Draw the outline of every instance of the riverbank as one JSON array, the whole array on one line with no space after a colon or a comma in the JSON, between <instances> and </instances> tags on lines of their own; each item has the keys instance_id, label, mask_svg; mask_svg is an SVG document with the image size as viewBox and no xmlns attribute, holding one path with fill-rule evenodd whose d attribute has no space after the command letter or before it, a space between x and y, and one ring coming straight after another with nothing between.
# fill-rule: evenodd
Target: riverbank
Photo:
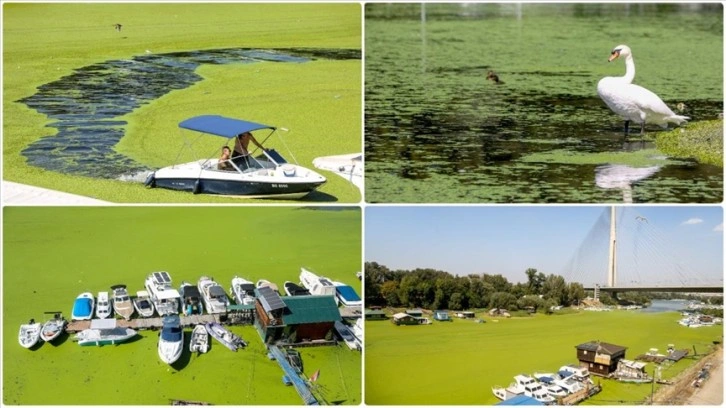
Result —
<instances>
[{"instance_id":1,"label":"riverbank","mask_svg":"<svg viewBox=\"0 0 726 408\"><path fill-rule=\"evenodd\" d=\"M723 379L723 347L719 347L717 350L700 360L681 373L673 380L673 384L668 386L663 387L654 395L653 400L655 405L721 405L723 401L724 384ZM711 368L709 374L709 378L699 389L692 385L694 379L700 371L706 364L711 364Z\"/></svg>"}]
</instances>

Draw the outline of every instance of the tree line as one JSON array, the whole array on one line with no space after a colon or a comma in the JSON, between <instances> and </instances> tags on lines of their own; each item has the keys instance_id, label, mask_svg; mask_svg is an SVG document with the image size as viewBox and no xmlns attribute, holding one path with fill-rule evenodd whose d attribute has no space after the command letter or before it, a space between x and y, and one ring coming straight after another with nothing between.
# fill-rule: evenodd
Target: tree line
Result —
<instances>
[{"instance_id":1,"label":"tree line","mask_svg":"<svg viewBox=\"0 0 726 408\"><path fill-rule=\"evenodd\" d=\"M444 271L432 269L392 270L375 262L365 262L365 301L367 306L410 307L420 307L437 310L442 309L461 310L483 308L496 308L512 310L550 310L555 306L567 306L580 303L586 296L582 285L575 282L567 283L562 276L552 274L547 275L532 268L525 270L526 282L511 283L502 274L472 274L465 276L456 276Z\"/></svg>"}]
</instances>

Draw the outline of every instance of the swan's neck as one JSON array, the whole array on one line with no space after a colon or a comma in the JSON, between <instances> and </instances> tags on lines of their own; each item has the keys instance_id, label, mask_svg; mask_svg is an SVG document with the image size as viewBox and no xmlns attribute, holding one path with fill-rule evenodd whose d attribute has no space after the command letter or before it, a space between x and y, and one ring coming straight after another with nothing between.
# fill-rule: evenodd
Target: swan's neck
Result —
<instances>
[{"instance_id":1,"label":"swan's neck","mask_svg":"<svg viewBox=\"0 0 726 408\"><path fill-rule=\"evenodd\" d=\"M629 55L625 60L626 70L626 74L622 77L625 82L630 83L634 80L635 74L635 66L634 62L633 57Z\"/></svg>"}]
</instances>

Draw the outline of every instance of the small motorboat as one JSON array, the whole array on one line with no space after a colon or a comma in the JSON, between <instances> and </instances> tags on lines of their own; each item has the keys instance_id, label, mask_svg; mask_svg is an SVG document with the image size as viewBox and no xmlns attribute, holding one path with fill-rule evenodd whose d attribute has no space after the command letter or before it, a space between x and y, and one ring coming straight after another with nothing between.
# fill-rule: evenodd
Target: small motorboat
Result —
<instances>
[{"instance_id":1,"label":"small motorboat","mask_svg":"<svg viewBox=\"0 0 726 408\"><path fill-rule=\"evenodd\" d=\"M64 330L66 326L67 322L62 316L60 312L53 312L54 316L43 324L40 334L41 339L47 342L51 342L60 336L60 335Z\"/></svg>"},{"instance_id":2,"label":"small motorboat","mask_svg":"<svg viewBox=\"0 0 726 408\"><path fill-rule=\"evenodd\" d=\"M347 307L362 307L362 301L360 297L356 292L354 288L344 283L338 282L332 282L335 286L336 292L336 296L340 304Z\"/></svg>"},{"instance_id":3,"label":"small motorboat","mask_svg":"<svg viewBox=\"0 0 726 408\"><path fill-rule=\"evenodd\" d=\"M319 157L313 160L313 165L318 169L330 171L342 177L356 186L362 193L363 189L363 157L361 153L355 153L351 154Z\"/></svg>"},{"instance_id":4,"label":"small motorboat","mask_svg":"<svg viewBox=\"0 0 726 408\"><path fill-rule=\"evenodd\" d=\"M268 281L264 279L261 279L256 282L256 287L259 288L264 287L268 287L274 291L274 292L279 293L279 290L277 285Z\"/></svg>"},{"instance_id":5,"label":"small motorboat","mask_svg":"<svg viewBox=\"0 0 726 408\"><path fill-rule=\"evenodd\" d=\"M254 291L255 287L252 282L240 277L236 276L231 281L230 295L231 294L237 304L242 305L247 305L255 303L255 296Z\"/></svg>"},{"instance_id":6,"label":"small motorboat","mask_svg":"<svg viewBox=\"0 0 726 408\"><path fill-rule=\"evenodd\" d=\"M228 330L218 323L207 323L205 326L207 331L211 336L230 349L230 350L235 351L240 348L247 346L247 343L240 337Z\"/></svg>"},{"instance_id":7,"label":"small motorboat","mask_svg":"<svg viewBox=\"0 0 726 408\"><path fill-rule=\"evenodd\" d=\"M296 164L289 163L276 150L264 148L259 156L248 155L237 159L221 160L215 157L174 165L160 169L150 174L145 181L146 186L185 191L190 191L195 194L212 194L267 198L301 198L326 182L326 178L314 171ZM202 115L187 119L179 123L180 128L226 138L228 143L242 134L265 130L272 130L258 145L263 145L275 133L276 127L217 115ZM191 143L186 142L183 149L190 148Z\"/></svg>"},{"instance_id":8,"label":"small motorboat","mask_svg":"<svg viewBox=\"0 0 726 408\"><path fill-rule=\"evenodd\" d=\"M363 318L358 318L355 323L352 327L352 331L353 335L357 338L360 344L363 344L364 336L363 324L364 324Z\"/></svg>"},{"instance_id":9,"label":"small motorboat","mask_svg":"<svg viewBox=\"0 0 726 408\"><path fill-rule=\"evenodd\" d=\"M36 323L34 319L30 319L29 322L20 326L19 335L18 339L21 346L25 348L30 348L34 346L38 343L40 339L41 329L41 323Z\"/></svg>"},{"instance_id":10,"label":"small motorboat","mask_svg":"<svg viewBox=\"0 0 726 408\"><path fill-rule=\"evenodd\" d=\"M334 326L335 330L348 347L352 350L361 350L361 344L351 331L350 328L341 321L335 321Z\"/></svg>"},{"instance_id":11,"label":"small motorboat","mask_svg":"<svg viewBox=\"0 0 726 408\"><path fill-rule=\"evenodd\" d=\"M190 344L190 352L194 352L205 353L209 350L209 336L205 326L201 324L197 324L194 328L191 335Z\"/></svg>"},{"instance_id":12,"label":"small motorboat","mask_svg":"<svg viewBox=\"0 0 726 408\"><path fill-rule=\"evenodd\" d=\"M163 317L163 324L158 343L158 353L161 360L165 363L172 364L180 358L183 350L184 334L181 325L180 317L177 314Z\"/></svg>"},{"instance_id":13,"label":"small motorboat","mask_svg":"<svg viewBox=\"0 0 726 408\"><path fill-rule=\"evenodd\" d=\"M214 281L212 277L202 276L199 280L197 285L202 297L207 312L211 314L218 314L226 312L229 300L224 289L218 283Z\"/></svg>"},{"instance_id":14,"label":"small motorboat","mask_svg":"<svg viewBox=\"0 0 726 408\"><path fill-rule=\"evenodd\" d=\"M110 301L108 292L98 292L96 303L96 310L95 314L98 319L105 319L111 316L112 310L111 302Z\"/></svg>"},{"instance_id":15,"label":"small motorboat","mask_svg":"<svg viewBox=\"0 0 726 408\"><path fill-rule=\"evenodd\" d=\"M94 306L94 299L93 295L89 292L84 292L78 296L74 302L73 309L71 315L71 320L91 320L93 316Z\"/></svg>"},{"instance_id":16,"label":"small motorboat","mask_svg":"<svg viewBox=\"0 0 726 408\"><path fill-rule=\"evenodd\" d=\"M80 332L75 337L80 346L97 346L121 344L136 336L137 332L130 328L115 327L108 329L87 329Z\"/></svg>"},{"instance_id":17,"label":"small motorboat","mask_svg":"<svg viewBox=\"0 0 726 408\"><path fill-rule=\"evenodd\" d=\"M154 307L150 297L147 291L137 291L137 296L133 300L134 307L137 312L140 316L146 318L154 316Z\"/></svg>"},{"instance_id":18,"label":"small motorboat","mask_svg":"<svg viewBox=\"0 0 726 408\"><path fill-rule=\"evenodd\" d=\"M182 312L187 316L194 314L203 314L202 296L197 287L183 280L179 290L182 304Z\"/></svg>"},{"instance_id":19,"label":"small motorboat","mask_svg":"<svg viewBox=\"0 0 726 408\"><path fill-rule=\"evenodd\" d=\"M285 293L289 296L303 296L310 295L310 291L308 289L289 281L284 282L284 289Z\"/></svg>"},{"instance_id":20,"label":"small motorboat","mask_svg":"<svg viewBox=\"0 0 726 408\"><path fill-rule=\"evenodd\" d=\"M312 272L304 268L301 268L300 279L301 284L310 291L311 295L325 295L336 296L336 290L335 286L331 280L327 278L319 276Z\"/></svg>"},{"instance_id":21,"label":"small motorboat","mask_svg":"<svg viewBox=\"0 0 726 408\"><path fill-rule=\"evenodd\" d=\"M134 307L125 285L120 284L110 287L113 291L113 307L116 313L122 316L126 320L130 320L134 312Z\"/></svg>"}]
</instances>

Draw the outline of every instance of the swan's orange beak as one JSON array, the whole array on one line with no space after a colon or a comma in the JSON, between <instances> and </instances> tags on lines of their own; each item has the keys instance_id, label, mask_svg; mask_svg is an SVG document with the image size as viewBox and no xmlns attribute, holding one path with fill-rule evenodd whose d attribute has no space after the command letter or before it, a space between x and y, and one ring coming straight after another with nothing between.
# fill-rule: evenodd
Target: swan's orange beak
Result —
<instances>
[{"instance_id":1,"label":"swan's orange beak","mask_svg":"<svg viewBox=\"0 0 726 408\"><path fill-rule=\"evenodd\" d=\"M620 50L613 50L610 57L608 58L608 62L610 62L618 58L620 54Z\"/></svg>"}]
</instances>

